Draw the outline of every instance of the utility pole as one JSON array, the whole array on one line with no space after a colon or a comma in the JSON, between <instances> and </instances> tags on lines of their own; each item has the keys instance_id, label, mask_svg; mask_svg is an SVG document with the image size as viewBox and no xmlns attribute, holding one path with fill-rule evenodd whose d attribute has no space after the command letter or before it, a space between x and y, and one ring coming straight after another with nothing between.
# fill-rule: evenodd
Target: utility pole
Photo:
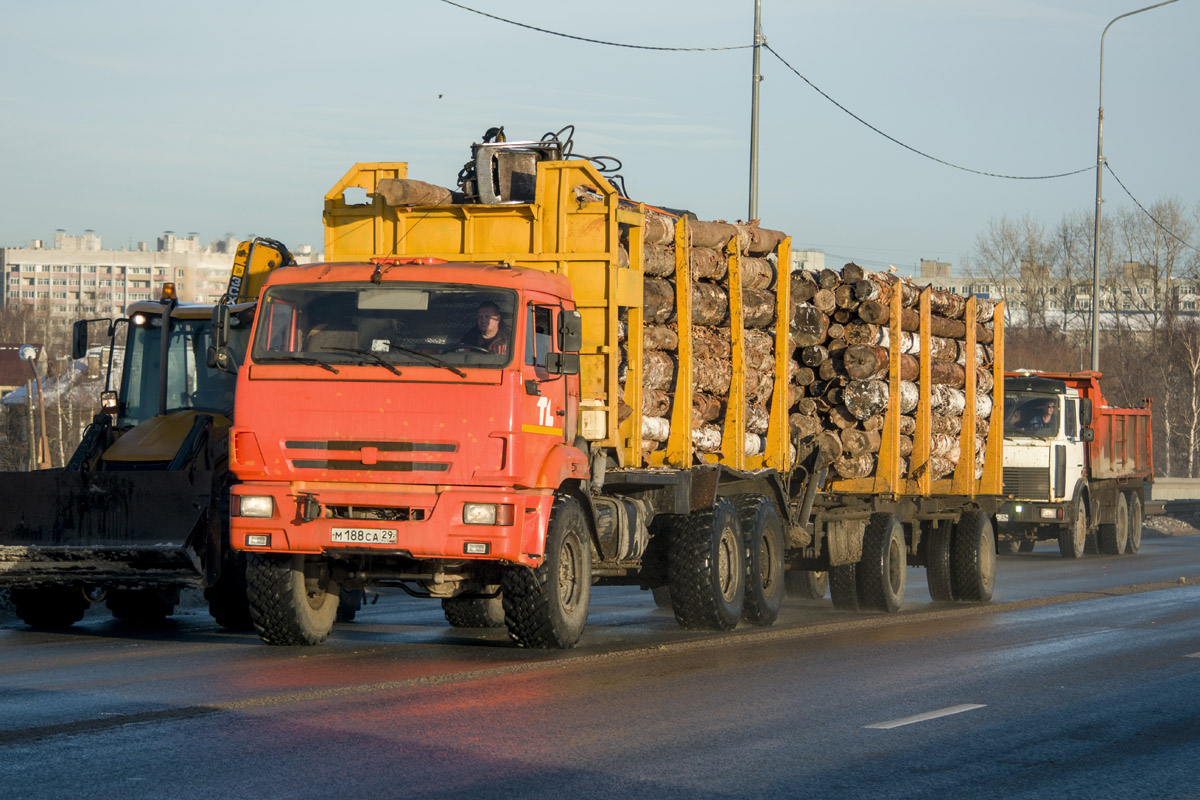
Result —
<instances>
[{"instance_id":1,"label":"utility pole","mask_svg":"<svg viewBox=\"0 0 1200 800\"><path fill-rule=\"evenodd\" d=\"M1099 323L1101 308L1099 277L1099 240L1101 225L1102 188L1103 146L1103 71L1104 39L1110 27L1117 21L1126 17L1176 2L1178 0L1167 0L1120 15L1111 20L1104 29L1100 41L1099 93L1095 204L1093 250L1092 312L1091 339L1091 369L1099 372Z\"/></svg>"},{"instance_id":2,"label":"utility pole","mask_svg":"<svg viewBox=\"0 0 1200 800\"><path fill-rule=\"evenodd\" d=\"M758 219L758 138L759 90L762 77L760 71L760 50L765 41L761 29L761 0L755 0L752 90L749 195L748 220Z\"/></svg>"}]
</instances>

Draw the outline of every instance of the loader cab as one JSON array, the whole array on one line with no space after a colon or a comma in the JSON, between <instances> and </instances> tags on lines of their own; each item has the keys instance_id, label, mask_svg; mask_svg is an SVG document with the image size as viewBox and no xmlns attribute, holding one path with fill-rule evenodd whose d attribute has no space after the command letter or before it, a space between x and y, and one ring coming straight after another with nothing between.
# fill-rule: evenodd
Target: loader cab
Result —
<instances>
[{"instance_id":1,"label":"loader cab","mask_svg":"<svg viewBox=\"0 0 1200 800\"><path fill-rule=\"evenodd\" d=\"M170 314L166 345L164 349L164 307L158 303L140 303L130 306L116 408L116 428L133 427L159 414L187 410L202 411L232 418L236 375L207 366L207 351L212 342L212 307L205 305L178 304ZM244 355L249 334L249 320L244 312L231 314L229 346L239 362Z\"/></svg>"}]
</instances>

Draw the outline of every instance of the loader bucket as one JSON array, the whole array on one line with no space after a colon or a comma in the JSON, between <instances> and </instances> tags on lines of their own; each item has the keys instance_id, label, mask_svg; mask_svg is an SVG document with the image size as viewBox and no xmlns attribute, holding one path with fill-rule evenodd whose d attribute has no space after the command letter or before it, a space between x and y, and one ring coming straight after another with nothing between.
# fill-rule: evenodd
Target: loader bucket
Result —
<instances>
[{"instance_id":1,"label":"loader bucket","mask_svg":"<svg viewBox=\"0 0 1200 800\"><path fill-rule=\"evenodd\" d=\"M0 474L0 587L29 587L73 582L137 588L157 586L205 586L202 558L196 549L204 547L205 526L199 525L211 501L212 472L172 470L78 472L61 470Z\"/></svg>"}]
</instances>

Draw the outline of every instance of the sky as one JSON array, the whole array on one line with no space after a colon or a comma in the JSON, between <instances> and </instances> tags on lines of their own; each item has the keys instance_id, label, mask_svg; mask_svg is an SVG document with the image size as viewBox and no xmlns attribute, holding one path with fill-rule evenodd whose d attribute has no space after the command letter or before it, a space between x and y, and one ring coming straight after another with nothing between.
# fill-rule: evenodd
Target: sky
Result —
<instances>
[{"instance_id":1,"label":"sky","mask_svg":"<svg viewBox=\"0 0 1200 800\"><path fill-rule=\"evenodd\" d=\"M0 51L0 246L27 246L30 240L93 229L108 248L131 247L170 231L209 240L256 235L322 248L322 196L357 161L408 161L410 177L452 187L473 143L490 127L504 125L509 141L532 139L573 124L575 153L617 157L629 194L636 200L695 211L703 219L744 219L748 210L752 50L671 52L613 47L537 32L471 13L438 0L360 0L343 5L307 0L177 3L125 0L6 3ZM1047 224L1094 207L1101 32L1110 20L1140 5L1113 0L761 0L763 33L771 50L761 51L759 215L764 225L791 233L794 249L824 249L831 267L849 261L910 272L923 257L961 265L990 221L1029 215ZM1200 121L1200 0L1179 1L1114 23L1104 42L1104 156L1142 205L1173 197L1191 209L1200 205L1200 164L1193 147ZM754 0L605 0L461 0L463 5L572 36L653 47L712 48L743 46L752 42ZM1104 173L1104 215L1133 204L1108 172ZM1005 180L947 166L912 150L973 170L1021 177L1085 171L1054 180ZM852 117L788 69L775 53L835 101L908 150Z\"/></svg>"}]
</instances>

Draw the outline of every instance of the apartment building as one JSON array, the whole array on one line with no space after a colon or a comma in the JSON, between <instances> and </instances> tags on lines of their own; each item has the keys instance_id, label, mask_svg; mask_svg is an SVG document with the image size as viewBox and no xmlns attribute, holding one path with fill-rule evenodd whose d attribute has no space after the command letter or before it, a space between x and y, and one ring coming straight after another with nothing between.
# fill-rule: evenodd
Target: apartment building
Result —
<instances>
[{"instance_id":1,"label":"apartment building","mask_svg":"<svg viewBox=\"0 0 1200 800\"><path fill-rule=\"evenodd\" d=\"M225 290L238 240L231 237L203 246L195 233L182 238L169 230L159 237L153 250L143 241L133 249L103 249L101 237L89 229L78 237L59 230L51 245L43 240L33 240L28 247L0 247L0 306L19 303L32 305L55 314L72 317L120 315L130 302L160 297L162 284L174 281L181 301L207 303L216 302ZM297 260L308 262L317 260L309 247L298 248Z\"/></svg>"}]
</instances>

